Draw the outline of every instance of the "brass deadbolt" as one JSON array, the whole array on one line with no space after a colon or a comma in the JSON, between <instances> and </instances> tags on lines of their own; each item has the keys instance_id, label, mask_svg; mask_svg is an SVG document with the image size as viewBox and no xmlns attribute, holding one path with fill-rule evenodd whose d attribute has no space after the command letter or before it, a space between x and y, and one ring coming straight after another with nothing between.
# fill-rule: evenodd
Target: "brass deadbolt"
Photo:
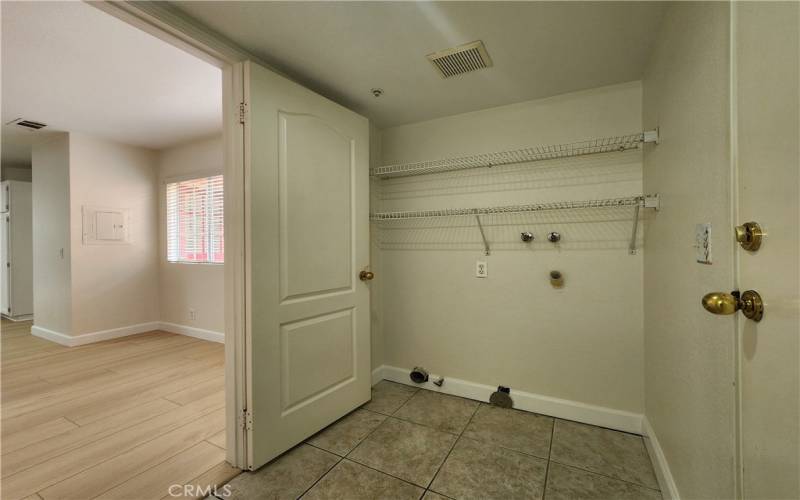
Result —
<instances>
[{"instance_id":1,"label":"brass deadbolt","mask_svg":"<svg viewBox=\"0 0 800 500\"><path fill-rule=\"evenodd\" d=\"M369 281L373 279L374 277L374 273L370 271L364 270L362 270L359 275L359 279L362 281Z\"/></svg>"},{"instance_id":2,"label":"brass deadbolt","mask_svg":"<svg viewBox=\"0 0 800 500\"><path fill-rule=\"evenodd\" d=\"M713 292L705 295L702 299L702 304L705 309L714 314L725 315L733 314L740 309L747 318L757 322L763 318L764 311L763 302L760 295L756 291L748 290L740 294L737 290L731 293Z\"/></svg>"},{"instance_id":3,"label":"brass deadbolt","mask_svg":"<svg viewBox=\"0 0 800 500\"><path fill-rule=\"evenodd\" d=\"M735 231L736 241L739 242L742 248L748 251L755 251L759 249L761 245L763 234L763 232L759 224L755 222L747 222L739 226L736 226Z\"/></svg>"}]
</instances>

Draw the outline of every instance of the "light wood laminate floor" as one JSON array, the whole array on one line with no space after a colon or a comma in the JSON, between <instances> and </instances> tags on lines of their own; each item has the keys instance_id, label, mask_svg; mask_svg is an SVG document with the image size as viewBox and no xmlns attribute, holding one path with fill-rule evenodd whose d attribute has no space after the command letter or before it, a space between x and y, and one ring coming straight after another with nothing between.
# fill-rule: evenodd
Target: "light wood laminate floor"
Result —
<instances>
[{"instance_id":1,"label":"light wood laminate floor","mask_svg":"<svg viewBox=\"0 0 800 500\"><path fill-rule=\"evenodd\" d=\"M150 499L171 498L169 488L173 485L195 485L201 488L225 483L240 472L224 462L224 345L165 332L157 331L76 347L69 348L32 336L29 322L14 323L3 320L0 334L2 405L0 455L0 497L4 500L23 499ZM174 487L173 492L193 490Z\"/></svg>"}]
</instances>

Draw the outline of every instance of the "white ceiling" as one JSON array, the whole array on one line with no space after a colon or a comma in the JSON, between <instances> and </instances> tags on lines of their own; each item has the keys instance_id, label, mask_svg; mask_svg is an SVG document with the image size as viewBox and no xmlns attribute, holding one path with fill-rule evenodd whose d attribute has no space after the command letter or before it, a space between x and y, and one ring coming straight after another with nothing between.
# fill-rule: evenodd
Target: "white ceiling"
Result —
<instances>
[{"instance_id":1,"label":"white ceiling","mask_svg":"<svg viewBox=\"0 0 800 500\"><path fill-rule=\"evenodd\" d=\"M3 166L27 166L30 161L30 143L43 137L45 131L70 131L87 133L134 145L158 149L221 132L221 74L220 70L83 2L2 2L2 155ZM48 127L38 132L30 132L4 124L19 117L47 123Z\"/></svg>"},{"instance_id":2,"label":"white ceiling","mask_svg":"<svg viewBox=\"0 0 800 500\"><path fill-rule=\"evenodd\" d=\"M640 79L660 22L663 3L653 2L268 2L182 1L170 3L179 11L239 44L297 81L371 118L381 128L595 87ZM485 43L495 67L443 80L424 56L432 52L478 39ZM369 91L374 87L384 88L385 94L376 100Z\"/></svg>"}]
</instances>

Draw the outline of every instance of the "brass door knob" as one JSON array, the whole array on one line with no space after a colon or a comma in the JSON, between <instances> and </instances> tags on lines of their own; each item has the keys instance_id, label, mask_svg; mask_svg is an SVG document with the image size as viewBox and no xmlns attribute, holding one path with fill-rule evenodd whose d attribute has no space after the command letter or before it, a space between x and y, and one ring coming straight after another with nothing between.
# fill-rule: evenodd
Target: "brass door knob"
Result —
<instances>
[{"instance_id":1,"label":"brass door knob","mask_svg":"<svg viewBox=\"0 0 800 500\"><path fill-rule=\"evenodd\" d=\"M763 233L762 229L758 223L754 222L747 222L743 224L735 227L735 233L736 241L739 242L742 248L748 251L757 251L762 243Z\"/></svg>"},{"instance_id":2,"label":"brass door knob","mask_svg":"<svg viewBox=\"0 0 800 500\"><path fill-rule=\"evenodd\" d=\"M714 314L726 315L734 313L740 309L747 318L757 322L763 318L764 309L762 300L759 294L751 289L742 293L735 291L729 294L721 292L713 292L705 295L702 299L702 304L705 309Z\"/></svg>"},{"instance_id":3,"label":"brass door knob","mask_svg":"<svg viewBox=\"0 0 800 500\"><path fill-rule=\"evenodd\" d=\"M374 277L374 273L370 271L364 270L362 270L359 275L359 279L362 281L369 281L373 279Z\"/></svg>"}]
</instances>

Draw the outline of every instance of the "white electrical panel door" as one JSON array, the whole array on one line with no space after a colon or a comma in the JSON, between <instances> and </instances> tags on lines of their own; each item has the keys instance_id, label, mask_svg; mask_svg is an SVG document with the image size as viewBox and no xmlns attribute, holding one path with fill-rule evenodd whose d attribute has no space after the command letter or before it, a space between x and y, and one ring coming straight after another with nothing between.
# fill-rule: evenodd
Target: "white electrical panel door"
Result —
<instances>
[{"instance_id":1,"label":"white electrical panel door","mask_svg":"<svg viewBox=\"0 0 800 500\"><path fill-rule=\"evenodd\" d=\"M128 209L117 209L89 207L83 206L83 241L85 245L98 244L124 244L129 243L129 224L130 218Z\"/></svg>"},{"instance_id":2,"label":"white electrical panel door","mask_svg":"<svg viewBox=\"0 0 800 500\"><path fill-rule=\"evenodd\" d=\"M98 211L95 215L95 235L97 240L108 241L124 241L124 214L119 211Z\"/></svg>"}]
</instances>

